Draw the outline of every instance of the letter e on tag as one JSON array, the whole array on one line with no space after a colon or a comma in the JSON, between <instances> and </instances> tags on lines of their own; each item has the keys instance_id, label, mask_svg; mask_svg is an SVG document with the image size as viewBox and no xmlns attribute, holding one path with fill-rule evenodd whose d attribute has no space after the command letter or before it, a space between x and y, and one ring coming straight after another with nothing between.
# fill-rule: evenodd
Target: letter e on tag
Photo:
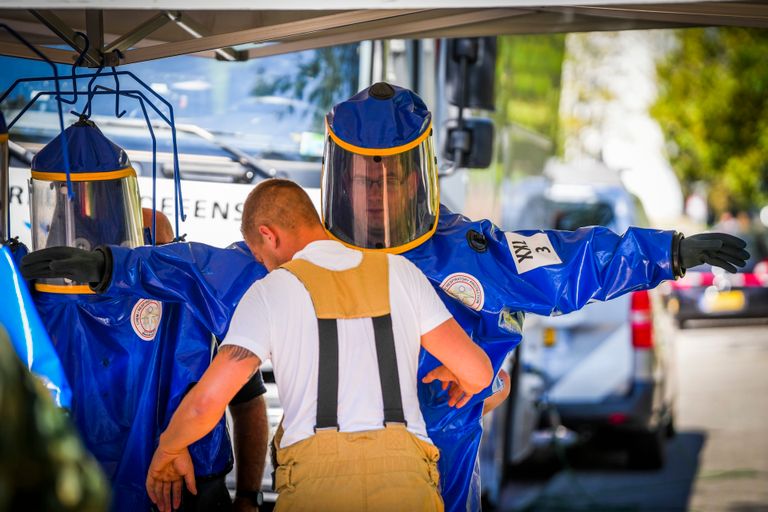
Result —
<instances>
[{"instance_id":1,"label":"letter e on tag","mask_svg":"<svg viewBox=\"0 0 768 512\"><path fill-rule=\"evenodd\" d=\"M544 266L559 264L563 262L555 251L546 233L539 233L529 236L524 236L520 234L512 232L507 232L505 234L518 274L522 274L528 271Z\"/></svg>"}]
</instances>

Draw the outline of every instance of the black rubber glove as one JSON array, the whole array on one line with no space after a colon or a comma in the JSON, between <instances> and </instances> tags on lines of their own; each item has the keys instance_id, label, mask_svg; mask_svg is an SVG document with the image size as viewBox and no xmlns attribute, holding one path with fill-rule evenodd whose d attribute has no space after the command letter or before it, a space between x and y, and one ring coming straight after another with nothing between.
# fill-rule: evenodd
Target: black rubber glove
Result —
<instances>
[{"instance_id":1,"label":"black rubber glove","mask_svg":"<svg viewBox=\"0 0 768 512\"><path fill-rule=\"evenodd\" d=\"M681 238L679 242L678 263L682 276L687 269L703 264L708 264L722 268L731 273L737 272L737 267L744 267L750 255L745 249L746 244L742 239L725 233L704 233Z\"/></svg>"},{"instance_id":2,"label":"black rubber glove","mask_svg":"<svg viewBox=\"0 0 768 512\"><path fill-rule=\"evenodd\" d=\"M108 249L100 248L90 251L69 247L62 246L43 249L32 252L25 256L21 262L21 273L27 279L60 278L66 278L79 283L87 283L94 287L102 283L107 282L111 279L111 254Z\"/></svg>"}]
</instances>

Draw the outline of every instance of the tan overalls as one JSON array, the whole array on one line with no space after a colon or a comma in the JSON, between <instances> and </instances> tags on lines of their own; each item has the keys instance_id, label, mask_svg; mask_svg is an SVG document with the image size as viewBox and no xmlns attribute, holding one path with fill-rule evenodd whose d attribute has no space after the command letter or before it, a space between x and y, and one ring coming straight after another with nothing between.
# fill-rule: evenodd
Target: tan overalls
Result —
<instances>
[{"instance_id":1,"label":"tan overalls","mask_svg":"<svg viewBox=\"0 0 768 512\"><path fill-rule=\"evenodd\" d=\"M275 485L278 496L275 511L443 511L444 507L439 492L437 462L440 453L436 447L419 439L405 428L389 302L388 265L386 253L364 253L360 266L344 271L332 271L300 259L293 260L281 266L296 276L308 290L318 319L319 337L319 362L317 413L315 435L284 448L276 448L276 462ZM336 319L372 318L384 407L385 429L360 432L339 432L337 417L338 385L338 339ZM283 428L278 428L274 442L274 447L279 447Z\"/></svg>"}]
</instances>

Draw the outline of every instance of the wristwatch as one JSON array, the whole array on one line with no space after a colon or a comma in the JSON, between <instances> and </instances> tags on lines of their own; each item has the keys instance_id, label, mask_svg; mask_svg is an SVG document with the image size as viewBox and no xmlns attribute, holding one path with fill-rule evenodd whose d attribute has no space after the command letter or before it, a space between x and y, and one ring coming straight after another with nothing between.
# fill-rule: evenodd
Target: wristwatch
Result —
<instances>
[{"instance_id":1,"label":"wristwatch","mask_svg":"<svg viewBox=\"0 0 768 512\"><path fill-rule=\"evenodd\" d=\"M236 498L241 498L250 500L251 504L256 507L260 507L263 503L263 493L260 491L242 491L238 490L236 493Z\"/></svg>"}]
</instances>

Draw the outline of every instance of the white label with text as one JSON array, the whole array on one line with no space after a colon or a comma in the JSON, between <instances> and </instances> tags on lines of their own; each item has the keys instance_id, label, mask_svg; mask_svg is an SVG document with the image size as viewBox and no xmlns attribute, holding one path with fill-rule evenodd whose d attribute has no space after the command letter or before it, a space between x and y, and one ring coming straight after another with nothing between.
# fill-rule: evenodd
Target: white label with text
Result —
<instances>
[{"instance_id":1,"label":"white label with text","mask_svg":"<svg viewBox=\"0 0 768 512\"><path fill-rule=\"evenodd\" d=\"M518 274L522 274L529 271L541 267L563 263L555 251L546 233L537 233L530 236L526 236L512 232L507 232L505 234Z\"/></svg>"}]
</instances>

